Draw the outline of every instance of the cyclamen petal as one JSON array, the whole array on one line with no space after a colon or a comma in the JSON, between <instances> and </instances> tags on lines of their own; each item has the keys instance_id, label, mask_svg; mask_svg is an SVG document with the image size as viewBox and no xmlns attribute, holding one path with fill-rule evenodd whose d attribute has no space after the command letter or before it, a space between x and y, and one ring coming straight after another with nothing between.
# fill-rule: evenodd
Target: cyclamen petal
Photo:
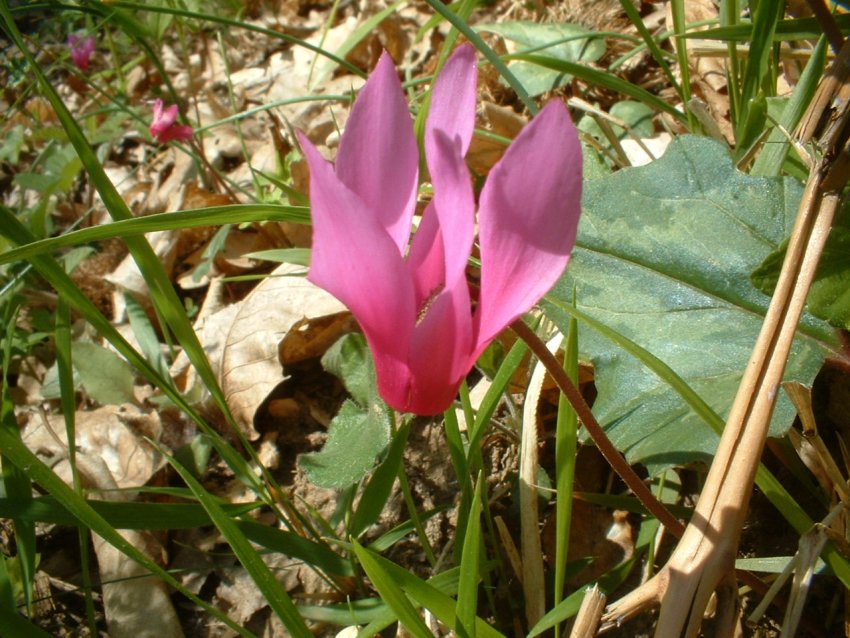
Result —
<instances>
[{"instance_id":1,"label":"cyclamen petal","mask_svg":"<svg viewBox=\"0 0 850 638\"><path fill-rule=\"evenodd\" d=\"M324 160L304 135L299 136L311 173L310 193L314 231L310 280L332 293L350 308L363 330L375 360L379 394L395 410L426 415L440 414L450 406L460 384L482 351L509 323L531 308L560 276L574 244L580 209L582 155L576 131L562 103L550 103L522 132L490 174L481 197L479 217L481 245L482 279L478 305L473 313L465 272L474 239L475 204L471 180L463 159L471 140L475 121L476 51L464 44L449 58L434 86L423 145L435 193L407 250L418 179L418 161L411 122L401 85L386 52L359 95L341 140L336 168Z\"/></svg>"},{"instance_id":2,"label":"cyclamen petal","mask_svg":"<svg viewBox=\"0 0 850 638\"><path fill-rule=\"evenodd\" d=\"M149 129L151 136L159 142L164 143L174 140L186 141L192 139L194 134L192 126L177 124L178 108L176 104L165 108L162 99L157 99L154 104L153 109L154 117Z\"/></svg>"},{"instance_id":3,"label":"cyclamen petal","mask_svg":"<svg viewBox=\"0 0 850 638\"><path fill-rule=\"evenodd\" d=\"M82 38L72 33L68 38L69 55L74 63L81 71L86 72L89 66L91 58L96 48L96 42L94 38L90 36Z\"/></svg>"}]
</instances>

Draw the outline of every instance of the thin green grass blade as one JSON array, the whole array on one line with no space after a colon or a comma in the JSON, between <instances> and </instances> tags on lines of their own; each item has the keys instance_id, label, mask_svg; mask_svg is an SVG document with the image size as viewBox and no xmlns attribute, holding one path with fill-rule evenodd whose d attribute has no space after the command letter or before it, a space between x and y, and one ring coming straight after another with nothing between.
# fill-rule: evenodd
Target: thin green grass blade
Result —
<instances>
[{"instance_id":1,"label":"thin green grass blade","mask_svg":"<svg viewBox=\"0 0 850 638\"><path fill-rule=\"evenodd\" d=\"M72 363L72 338L70 308L60 295L57 305L55 328L55 336L56 362L60 388L60 404L65 426L73 489L82 496L83 489L76 463L76 393ZM81 527L77 530L80 553L80 566L87 624L92 635L98 635L93 596L93 582L90 569L89 534L87 529Z\"/></svg>"},{"instance_id":2,"label":"thin green grass blade","mask_svg":"<svg viewBox=\"0 0 850 638\"><path fill-rule=\"evenodd\" d=\"M382 632L393 623L398 620L391 608L384 604L384 610L377 614L376 617L358 632L358 638L372 638ZM459 569L455 567L440 573L430 578L426 581L428 585L436 589L443 594L450 596L456 594L459 577Z\"/></svg>"},{"instance_id":3,"label":"thin green grass blade","mask_svg":"<svg viewBox=\"0 0 850 638\"><path fill-rule=\"evenodd\" d=\"M350 521L348 532L352 538L357 538L377 521L390 495L395 479L400 471L404 452L410 430L410 421L400 427L393 437L389 447L386 457L374 471L363 492L357 507Z\"/></svg>"},{"instance_id":4,"label":"thin green grass blade","mask_svg":"<svg viewBox=\"0 0 850 638\"><path fill-rule=\"evenodd\" d=\"M172 530L196 528L212 525L211 520L204 509L199 504L189 503L162 503L94 500L85 500L86 504L111 526L117 529L140 530ZM18 518L33 522L67 526L79 525L79 521L61 502L50 496L39 496L29 500L23 500L6 497L0 499L0 518ZM262 502L240 504L220 504L226 513L233 517L242 515L263 506Z\"/></svg>"},{"instance_id":5,"label":"thin green grass blade","mask_svg":"<svg viewBox=\"0 0 850 638\"><path fill-rule=\"evenodd\" d=\"M678 63L678 67L682 78L680 86L680 94L683 104L687 105L691 98L690 64L688 58L687 43L683 37L675 37L674 42ZM676 36L683 36L686 32L684 0L672 0L669 6L672 17L673 25ZM696 121L689 108L686 113L689 125L689 130L694 131Z\"/></svg>"},{"instance_id":6,"label":"thin green grass blade","mask_svg":"<svg viewBox=\"0 0 850 638\"><path fill-rule=\"evenodd\" d=\"M381 597L393 611L399 620L410 633L417 638L432 638L433 635L400 587L385 570L377 557L354 541L353 546L354 552L373 585Z\"/></svg>"},{"instance_id":7,"label":"thin green grass blade","mask_svg":"<svg viewBox=\"0 0 850 638\"><path fill-rule=\"evenodd\" d=\"M826 37L822 36L818 42L795 87L783 112L777 127L771 132L761 152L755 161L750 171L752 176L776 176L780 174L790 147L788 136L793 134L814 95L818 82L823 74L828 44Z\"/></svg>"},{"instance_id":8,"label":"thin green grass blade","mask_svg":"<svg viewBox=\"0 0 850 638\"><path fill-rule=\"evenodd\" d=\"M6 337L3 341L2 377L0 375L0 428L20 440L20 431L15 414L14 406L9 391L9 367L12 357L12 338L18 317L18 307L9 304L6 309L5 333ZM36 569L37 557L35 524L25 520L12 519L19 567L26 609L32 614L33 588ZM32 483L27 473L8 460L0 446L0 467L2 467L2 484L9 497L25 501L32 500ZM5 557L0 552L0 562Z\"/></svg>"},{"instance_id":9,"label":"thin green grass blade","mask_svg":"<svg viewBox=\"0 0 850 638\"><path fill-rule=\"evenodd\" d=\"M268 551L284 554L294 559L301 560L328 575L351 578L355 576L351 563L336 553L327 545L320 542L314 541L299 534L249 520L236 519L235 524L248 539ZM230 512L230 508L222 507L227 516L234 516Z\"/></svg>"},{"instance_id":10,"label":"thin green grass blade","mask_svg":"<svg viewBox=\"0 0 850 638\"><path fill-rule=\"evenodd\" d=\"M469 40L476 48L496 69L514 91L532 115L536 114L539 109L535 103L530 97L516 77L509 69L505 63L467 23L439 0L426 0L427 4L437 13L446 19L449 23Z\"/></svg>"},{"instance_id":11,"label":"thin green grass blade","mask_svg":"<svg viewBox=\"0 0 850 638\"><path fill-rule=\"evenodd\" d=\"M755 120L759 118L757 111L760 103L758 98L763 92L764 82L770 72L769 67L773 45L773 37L776 27L784 12L784 4L774 2L759 2L756 6L753 16L752 36L741 88L740 111L735 125L736 151L738 157L750 147L760 132Z\"/></svg>"},{"instance_id":12,"label":"thin green grass blade","mask_svg":"<svg viewBox=\"0 0 850 638\"><path fill-rule=\"evenodd\" d=\"M359 547L358 559L361 554L367 555L370 561L381 568L387 577L395 586L400 587L417 603L428 610L442 623L452 630L456 630L456 602L447 594L456 590L459 585L459 572L457 568L442 573L430 579L426 582L390 561L369 551L365 548ZM476 618L476 631L478 638L505 638L502 634L479 618ZM451 577L458 580L452 586L452 581L446 582L441 579Z\"/></svg>"},{"instance_id":13,"label":"thin green grass blade","mask_svg":"<svg viewBox=\"0 0 850 638\"><path fill-rule=\"evenodd\" d=\"M584 588L573 593L552 609L529 631L527 638L533 638L572 617L577 613L580 607L585 593ZM598 579L597 583L604 592L610 594L626 579L638 560L633 557L614 568Z\"/></svg>"},{"instance_id":14,"label":"thin green grass blade","mask_svg":"<svg viewBox=\"0 0 850 638\"><path fill-rule=\"evenodd\" d=\"M164 450L160 449L161 452L191 490L207 512L210 518L233 550L235 555L251 577L253 583L263 595L272 610L281 620L291 635L297 638L312 638L312 635L291 599L262 558L236 524L220 505L217 499L207 492L191 473Z\"/></svg>"},{"instance_id":15,"label":"thin green grass blade","mask_svg":"<svg viewBox=\"0 0 850 638\"><path fill-rule=\"evenodd\" d=\"M90 529L127 556L144 567L191 600L240 635L249 638L253 635L235 623L217 608L204 601L187 589L170 574L125 539L82 498L73 489L68 486L47 466L30 451L15 434L0 427L0 447L12 462L58 501L84 526Z\"/></svg>"},{"instance_id":16,"label":"thin green grass blade","mask_svg":"<svg viewBox=\"0 0 850 638\"><path fill-rule=\"evenodd\" d=\"M469 435L469 447L474 448L478 446L497 407L510 382L526 355L528 348L524 341L518 339L504 358L483 399L476 415L473 428Z\"/></svg>"},{"instance_id":17,"label":"thin green grass blade","mask_svg":"<svg viewBox=\"0 0 850 638\"><path fill-rule=\"evenodd\" d=\"M476 622L478 603L479 563L482 552L482 541L481 526L482 494L485 483L483 473L479 473L470 510L465 536L461 537L463 541L463 546L460 565L460 574L456 610L457 623L455 632L462 638L476 638Z\"/></svg>"},{"instance_id":18,"label":"thin green grass blade","mask_svg":"<svg viewBox=\"0 0 850 638\"><path fill-rule=\"evenodd\" d=\"M578 426L578 420L575 410L562 394L559 399L556 427L555 455L556 487L556 545L554 561L555 565L553 606L557 606L563 598L569 545L575 472ZM567 333L564 338L564 369L571 381L578 387L579 356L577 320L573 317L570 321ZM561 626L556 624L555 631L556 638L560 636ZM573 296L573 306L575 306L575 290Z\"/></svg>"},{"instance_id":19,"label":"thin green grass blade","mask_svg":"<svg viewBox=\"0 0 850 638\"><path fill-rule=\"evenodd\" d=\"M304 207L269 204L238 204L175 212L162 213L136 218L122 220L74 231L55 237L34 241L0 254L0 264L26 259L64 247L84 244L118 237L120 238L143 235L150 232L183 229L204 226L269 221L284 221L306 224L310 223L309 208Z\"/></svg>"},{"instance_id":20,"label":"thin green grass blade","mask_svg":"<svg viewBox=\"0 0 850 638\"><path fill-rule=\"evenodd\" d=\"M773 41L815 40L823 36L823 31L816 18L799 18L778 21L773 34ZM747 42L753 39L754 28L752 23L743 23L727 26L723 26L693 33L689 37L735 42ZM832 15L843 35L850 34L850 13L838 13Z\"/></svg>"},{"instance_id":21,"label":"thin green grass blade","mask_svg":"<svg viewBox=\"0 0 850 638\"><path fill-rule=\"evenodd\" d=\"M736 45L733 41L727 41L727 86L730 104L730 117L732 122L737 122L740 109L741 90L740 63L738 59ZM740 8L738 0L722 0L720 7L720 21L721 27L736 26L740 20ZM706 32L701 30L700 34Z\"/></svg>"},{"instance_id":22,"label":"thin green grass blade","mask_svg":"<svg viewBox=\"0 0 850 638\"><path fill-rule=\"evenodd\" d=\"M147 313L141 303L138 302L134 296L125 292L123 296L127 315L131 328L141 351L149 362L159 373L163 379L169 379L169 369L161 348L159 339Z\"/></svg>"},{"instance_id":23,"label":"thin green grass blade","mask_svg":"<svg viewBox=\"0 0 850 638\"><path fill-rule=\"evenodd\" d=\"M667 56L661 49L653 36L647 28L634 3L629 0L620 0L621 5L628 18L632 24L637 30L651 54L664 72L669 82L679 96L681 103L688 103L684 97L683 90L675 75L667 62Z\"/></svg>"},{"instance_id":24,"label":"thin green grass blade","mask_svg":"<svg viewBox=\"0 0 850 638\"><path fill-rule=\"evenodd\" d=\"M408 0L397 0L397 1L371 16L356 28L334 52L334 55L339 59L343 59L366 37L373 33L380 23L408 2Z\"/></svg>"},{"instance_id":25,"label":"thin green grass blade","mask_svg":"<svg viewBox=\"0 0 850 638\"><path fill-rule=\"evenodd\" d=\"M465 538L468 515L473 492L467 456L467 447L464 442L454 405L452 405L444 412L444 428L450 456L455 474L461 489L461 495L458 505L458 513L455 528L455 535L457 539Z\"/></svg>"},{"instance_id":26,"label":"thin green grass blade","mask_svg":"<svg viewBox=\"0 0 850 638\"><path fill-rule=\"evenodd\" d=\"M575 76L593 85L602 86L640 101L657 110L671 115L683 123L687 125L687 118L682 112L657 96L634 84L609 73L583 65L546 56L536 55L512 54L503 57L507 59L518 59Z\"/></svg>"}]
</instances>

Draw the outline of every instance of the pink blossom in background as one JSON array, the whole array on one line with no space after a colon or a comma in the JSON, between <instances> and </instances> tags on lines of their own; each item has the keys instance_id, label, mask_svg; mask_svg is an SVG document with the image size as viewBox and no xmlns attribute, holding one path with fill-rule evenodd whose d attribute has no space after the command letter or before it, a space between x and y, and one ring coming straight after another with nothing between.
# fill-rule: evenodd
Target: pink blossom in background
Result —
<instances>
[{"instance_id":1,"label":"pink blossom in background","mask_svg":"<svg viewBox=\"0 0 850 638\"><path fill-rule=\"evenodd\" d=\"M74 63L81 71L86 72L89 66L90 60L96 48L95 38L90 36L82 38L76 35L72 34L68 38L68 45L71 59Z\"/></svg>"},{"instance_id":2,"label":"pink blossom in background","mask_svg":"<svg viewBox=\"0 0 850 638\"><path fill-rule=\"evenodd\" d=\"M434 86L423 140L434 194L408 247L418 188L419 153L404 93L390 58L385 52L355 102L341 141L335 165L326 162L304 134L298 134L309 165L313 232L312 260L308 279L345 303L361 325L374 357L379 394L395 410L423 415L439 414L451 405L459 386L487 345L508 325L530 309L560 277L574 245L580 211L582 156L576 130L562 101L552 101L525 127L490 173L477 204L481 266L480 294L473 310L465 272L475 236L476 204L469 172L464 161L474 130L477 73L474 47L465 44L448 59Z\"/></svg>"},{"instance_id":3,"label":"pink blossom in background","mask_svg":"<svg viewBox=\"0 0 850 638\"><path fill-rule=\"evenodd\" d=\"M181 124L177 123L178 109L176 105L165 107L162 99L157 99L154 104L153 109L153 113L154 117L149 129L151 135L160 143L166 143L172 140L178 140L185 141L190 140L193 136L193 130L191 126Z\"/></svg>"}]
</instances>

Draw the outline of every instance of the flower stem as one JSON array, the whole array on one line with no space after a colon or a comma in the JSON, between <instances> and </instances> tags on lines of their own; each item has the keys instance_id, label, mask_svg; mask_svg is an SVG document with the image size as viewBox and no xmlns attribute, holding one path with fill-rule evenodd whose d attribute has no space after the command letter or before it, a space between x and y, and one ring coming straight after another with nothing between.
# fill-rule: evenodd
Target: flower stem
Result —
<instances>
[{"instance_id":1,"label":"flower stem","mask_svg":"<svg viewBox=\"0 0 850 638\"><path fill-rule=\"evenodd\" d=\"M541 339L520 319L511 324L511 329L524 341L547 370L563 394L570 403L600 452L612 468L622 479L647 510L678 538L682 536L685 526L659 501L612 444L595 418L583 397L556 359L549 351Z\"/></svg>"}]
</instances>

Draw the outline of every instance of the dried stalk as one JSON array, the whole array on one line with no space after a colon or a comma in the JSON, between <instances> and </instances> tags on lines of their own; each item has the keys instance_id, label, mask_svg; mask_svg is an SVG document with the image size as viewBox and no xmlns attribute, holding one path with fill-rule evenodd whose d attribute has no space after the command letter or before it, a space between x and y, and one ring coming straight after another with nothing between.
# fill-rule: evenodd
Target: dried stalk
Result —
<instances>
[{"instance_id":1,"label":"dried stalk","mask_svg":"<svg viewBox=\"0 0 850 638\"><path fill-rule=\"evenodd\" d=\"M812 166L776 289L732 408L714 460L693 516L668 563L654 578L608 608L602 623L613 626L655 604L662 604L655 636L697 636L710 598L717 594L716 635L733 635L738 617L734 562L756 472L787 360L800 316L840 200L840 192L847 182L850 164L845 151L850 100L834 99L846 89L850 66L850 48L846 44L822 82L803 126L803 144L821 129L819 147L823 155Z\"/></svg>"}]
</instances>

